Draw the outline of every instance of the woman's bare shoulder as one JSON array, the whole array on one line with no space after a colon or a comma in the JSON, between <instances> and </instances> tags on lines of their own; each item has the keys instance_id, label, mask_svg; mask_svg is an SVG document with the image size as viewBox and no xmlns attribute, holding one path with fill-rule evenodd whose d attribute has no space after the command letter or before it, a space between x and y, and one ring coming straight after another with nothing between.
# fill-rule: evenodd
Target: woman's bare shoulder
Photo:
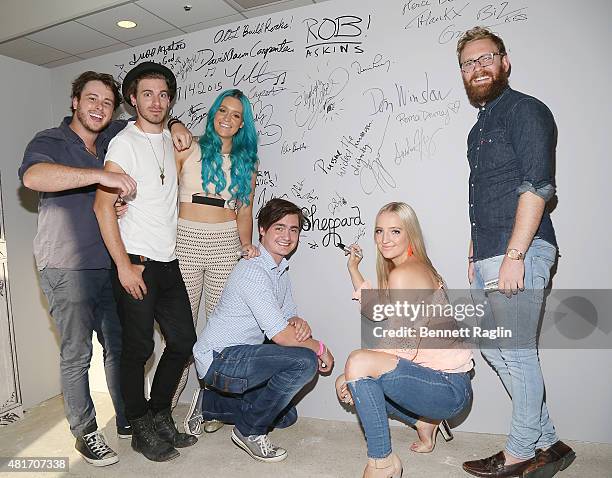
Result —
<instances>
[{"instance_id":1,"label":"woman's bare shoulder","mask_svg":"<svg viewBox=\"0 0 612 478\"><path fill-rule=\"evenodd\" d=\"M415 261L407 261L402 264L391 271L389 275L389 287L393 289L433 289L438 287L432 280L430 269L425 264Z\"/></svg>"}]
</instances>

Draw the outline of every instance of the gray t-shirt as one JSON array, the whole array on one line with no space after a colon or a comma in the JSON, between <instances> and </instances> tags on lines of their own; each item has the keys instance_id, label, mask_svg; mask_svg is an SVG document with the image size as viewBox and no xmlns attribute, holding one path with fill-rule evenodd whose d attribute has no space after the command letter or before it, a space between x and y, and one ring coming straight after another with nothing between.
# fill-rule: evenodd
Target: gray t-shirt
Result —
<instances>
[{"instance_id":1,"label":"gray t-shirt","mask_svg":"<svg viewBox=\"0 0 612 478\"><path fill-rule=\"evenodd\" d=\"M39 192L39 212L37 233L34 242L34 254L38 269L51 268L60 268L74 270L110 268L110 258L104 245L93 209L96 185L92 185L87 187L57 192ZM19 173L20 180L28 168L37 163L48 163L81 168L102 168L108 144L115 135L126 126L126 122L121 120L113 121L98 137L96 141L97 157L87 151L81 138L69 127L72 117L66 117L58 127L39 132L27 146Z\"/></svg>"}]
</instances>

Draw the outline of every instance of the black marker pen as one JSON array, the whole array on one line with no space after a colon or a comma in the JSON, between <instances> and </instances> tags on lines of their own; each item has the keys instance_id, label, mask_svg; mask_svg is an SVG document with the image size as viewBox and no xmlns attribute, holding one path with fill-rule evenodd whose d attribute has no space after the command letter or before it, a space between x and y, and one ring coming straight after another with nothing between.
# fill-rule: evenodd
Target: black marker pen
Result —
<instances>
[{"instance_id":1,"label":"black marker pen","mask_svg":"<svg viewBox=\"0 0 612 478\"><path fill-rule=\"evenodd\" d=\"M351 253L351 249L343 244L344 243L340 242L336 244L336 248L337 247L341 249L346 253L349 254ZM359 251L355 251L355 255L360 258L364 257L363 256L361 252Z\"/></svg>"}]
</instances>

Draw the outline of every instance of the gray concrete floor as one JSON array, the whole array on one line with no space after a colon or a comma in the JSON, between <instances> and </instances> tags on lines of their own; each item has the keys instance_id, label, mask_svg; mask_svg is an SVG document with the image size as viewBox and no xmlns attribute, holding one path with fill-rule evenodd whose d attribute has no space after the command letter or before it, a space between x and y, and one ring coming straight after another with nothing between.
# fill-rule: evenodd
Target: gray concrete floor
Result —
<instances>
[{"instance_id":1,"label":"gray concrete floor","mask_svg":"<svg viewBox=\"0 0 612 478\"><path fill-rule=\"evenodd\" d=\"M98 416L98 423L103 429L109 443L120 456L120 462L109 467L95 468L83 461L74 449L74 441L64 416L62 396L55 397L30 410L22 420L0 429L0 456L42 457L46 456L69 457L69 473L6 473L0 470L0 476L13 477L35 476L40 477L67 476L90 477L136 477L149 478L192 477L305 478L360 478L366 461L364 438L357 424L306 418L300 418L297 424L285 430L273 431L271 439L288 450L289 456L285 461L275 464L258 463L230 442L231 426L226 426L214 434L202 436L196 446L180 450L181 456L168 463L152 463L130 449L130 440L118 440L115 431L112 405L108 395L95 392L94 397ZM409 444L416 438L416 432L408 427L392 427L393 447L404 463L404 478L430 477L469 477L461 468L462 461L488 456L503 448L504 436L457 432L453 441L446 443L441 438L432 454L418 454L408 451ZM576 451L578 457L572 466L556 476L562 478L612 478L612 445L568 441ZM176 422L181 423L188 406L180 404L174 412Z\"/></svg>"}]
</instances>

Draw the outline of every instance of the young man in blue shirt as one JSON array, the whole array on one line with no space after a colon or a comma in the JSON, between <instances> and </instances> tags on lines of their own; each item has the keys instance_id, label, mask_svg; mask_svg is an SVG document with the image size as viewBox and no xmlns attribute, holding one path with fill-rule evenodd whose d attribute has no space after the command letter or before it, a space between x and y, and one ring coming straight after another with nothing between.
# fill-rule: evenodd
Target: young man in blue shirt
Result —
<instances>
[{"instance_id":1,"label":"young man in blue shirt","mask_svg":"<svg viewBox=\"0 0 612 478\"><path fill-rule=\"evenodd\" d=\"M185 421L185 428L188 433L198 434L202 420L219 420L236 424L231 434L233 442L255 459L266 462L279 462L287 457L286 450L270 443L267 433L273 427L288 427L296 421L297 414L291 401L299 391L314 378L317 371L324 373L331 371L335 359L323 342L311 338L309 325L297 315L297 309L292 297L287 258L296 249L304 220L301 210L291 202L277 198L271 200L259 211L258 222L261 256L252 259L239 261L227 280L219 302L193 349L198 375L209 388L197 391ZM266 337L273 343L264 343Z\"/></svg>"}]
</instances>

